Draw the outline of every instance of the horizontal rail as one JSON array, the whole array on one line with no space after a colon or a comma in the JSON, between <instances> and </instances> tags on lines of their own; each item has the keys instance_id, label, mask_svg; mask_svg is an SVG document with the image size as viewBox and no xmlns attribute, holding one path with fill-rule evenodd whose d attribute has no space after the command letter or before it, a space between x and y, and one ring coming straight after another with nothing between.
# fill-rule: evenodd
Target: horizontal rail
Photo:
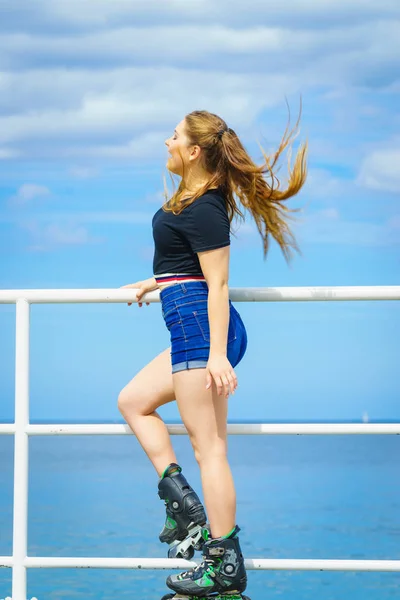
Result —
<instances>
[{"instance_id":1,"label":"horizontal rail","mask_svg":"<svg viewBox=\"0 0 400 600\"><path fill-rule=\"evenodd\" d=\"M337 424L309 423L300 424L296 423L288 424L228 424L228 434L233 435L382 435L400 435L400 423L384 423L380 424L372 423L341 423ZM24 430L29 436L48 435L135 435L128 425L122 424L30 424ZM167 426L170 435L187 435L187 430L183 424L171 424ZM11 435L15 433L15 424L0 424L0 434Z\"/></svg>"},{"instance_id":2,"label":"horizontal rail","mask_svg":"<svg viewBox=\"0 0 400 600\"><path fill-rule=\"evenodd\" d=\"M153 570L186 569L191 568L199 564L200 560L190 561L179 559L153 558L88 558L82 557L78 558L66 557L26 557L23 565L27 568L84 568L107 569L140 569ZM400 572L400 560L349 560L327 559L245 559L245 567L249 570L275 570L322 571L373 571ZM0 557L0 567L12 567L12 557Z\"/></svg>"},{"instance_id":3,"label":"horizontal rail","mask_svg":"<svg viewBox=\"0 0 400 600\"><path fill-rule=\"evenodd\" d=\"M294 301L340 301L363 300L400 300L400 286L328 286L324 287L246 287L242 288L230 287L229 296L232 301L239 302L265 302ZM136 289L113 289L34 289L4 290L0 291L0 304L13 304L22 298L31 303L125 303L136 299ZM159 302L159 290L147 293L141 300L151 302Z\"/></svg>"}]
</instances>

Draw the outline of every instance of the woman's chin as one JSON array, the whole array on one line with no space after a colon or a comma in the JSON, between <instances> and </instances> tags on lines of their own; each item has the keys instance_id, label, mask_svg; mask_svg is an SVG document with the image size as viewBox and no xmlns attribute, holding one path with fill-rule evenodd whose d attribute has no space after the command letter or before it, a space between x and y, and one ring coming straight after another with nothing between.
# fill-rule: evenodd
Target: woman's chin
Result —
<instances>
[{"instance_id":1,"label":"woman's chin","mask_svg":"<svg viewBox=\"0 0 400 600\"><path fill-rule=\"evenodd\" d=\"M166 167L171 173L176 175L181 176L180 170L175 167L174 166L171 162L169 158L166 164Z\"/></svg>"}]
</instances>

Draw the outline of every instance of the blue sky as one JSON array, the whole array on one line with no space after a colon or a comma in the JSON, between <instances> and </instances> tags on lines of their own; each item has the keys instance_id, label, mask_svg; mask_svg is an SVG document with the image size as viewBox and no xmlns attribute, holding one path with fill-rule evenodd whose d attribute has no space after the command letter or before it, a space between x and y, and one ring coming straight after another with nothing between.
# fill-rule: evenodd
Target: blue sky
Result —
<instances>
[{"instance_id":1,"label":"blue sky","mask_svg":"<svg viewBox=\"0 0 400 600\"><path fill-rule=\"evenodd\" d=\"M265 262L260 238L250 216L232 237L230 287L342 285L398 285L400 268L400 4L396 1L345 0L266 2L199 1L153 2L43 0L39 3L23 1L2 4L0 24L0 288L114 288L152 275L153 248L151 218L161 204L166 157L164 142L185 114L199 108L219 113L240 136L255 160L260 160L259 140L270 153L276 148L287 123L286 97L295 120L302 95L303 111L299 141L309 139L309 174L306 186L291 205L304 208L294 229L303 253L288 268L274 242ZM230 405L230 419L296 420L359 419L365 410L371 419L400 418L400 385L397 370L399 360L400 308L398 302L237 304L249 334L248 352L236 370L240 386ZM141 308L118 305L44 305L31 308L31 417L35 419L118 419L117 393L147 362L170 344L158 304ZM0 420L13 419L15 307L0 305ZM162 409L165 419L178 419L175 405Z\"/></svg>"}]
</instances>

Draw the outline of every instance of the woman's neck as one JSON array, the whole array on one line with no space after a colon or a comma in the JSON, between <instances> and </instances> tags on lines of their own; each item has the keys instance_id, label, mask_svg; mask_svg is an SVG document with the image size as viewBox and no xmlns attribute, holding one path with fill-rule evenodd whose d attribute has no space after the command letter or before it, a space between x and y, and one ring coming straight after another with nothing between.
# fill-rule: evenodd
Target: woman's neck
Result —
<instances>
[{"instance_id":1,"label":"woman's neck","mask_svg":"<svg viewBox=\"0 0 400 600\"><path fill-rule=\"evenodd\" d=\"M185 196L188 195L193 195L200 189L204 187L211 181L212 177L209 173L203 171L200 173L192 173L188 174L188 177L182 180L182 190Z\"/></svg>"},{"instance_id":2,"label":"woman's neck","mask_svg":"<svg viewBox=\"0 0 400 600\"><path fill-rule=\"evenodd\" d=\"M209 182L210 184L210 177L207 177L202 180L196 179L196 181L187 182L183 181L182 184L182 192L183 196L194 196L194 194L205 187Z\"/></svg>"}]
</instances>

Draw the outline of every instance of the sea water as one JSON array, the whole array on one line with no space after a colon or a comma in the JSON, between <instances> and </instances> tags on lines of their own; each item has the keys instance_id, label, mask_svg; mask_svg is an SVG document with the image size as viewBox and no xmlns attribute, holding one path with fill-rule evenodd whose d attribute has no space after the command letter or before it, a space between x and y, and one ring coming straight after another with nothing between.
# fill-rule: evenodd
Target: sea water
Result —
<instances>
[{"instance_id":1,"label":"sea water","mask_svg":"<svg viewBox=\"0 0 400 600\"><path fill-rule=\"evenodd\" d=\"M229 436L229 457L237 489L237 521L241 528L240 539L245 558L294 559L400 559L400 436L303 436ZM30 439L28 556L37 557L166 557L167 546L159 543L158 536L164 522L164 506L157 496L157 476L134 436L35 436ZM283 600L386 600L400 598L400 573L281 571L248 571L248 595L254 600L278 599ZM169 571L93 569L57 569L28 569L28 597L40 600L107 600L125 598L140 600L160 599L167 590L164 583ZM13 436L0 436L0 555L12 555ZM174 446L187 478L197 490L201 490L198 469L187 437L173 437ZM11 569L0 569L0 599L11 595Z\"/></svg>"}]
</instances>

